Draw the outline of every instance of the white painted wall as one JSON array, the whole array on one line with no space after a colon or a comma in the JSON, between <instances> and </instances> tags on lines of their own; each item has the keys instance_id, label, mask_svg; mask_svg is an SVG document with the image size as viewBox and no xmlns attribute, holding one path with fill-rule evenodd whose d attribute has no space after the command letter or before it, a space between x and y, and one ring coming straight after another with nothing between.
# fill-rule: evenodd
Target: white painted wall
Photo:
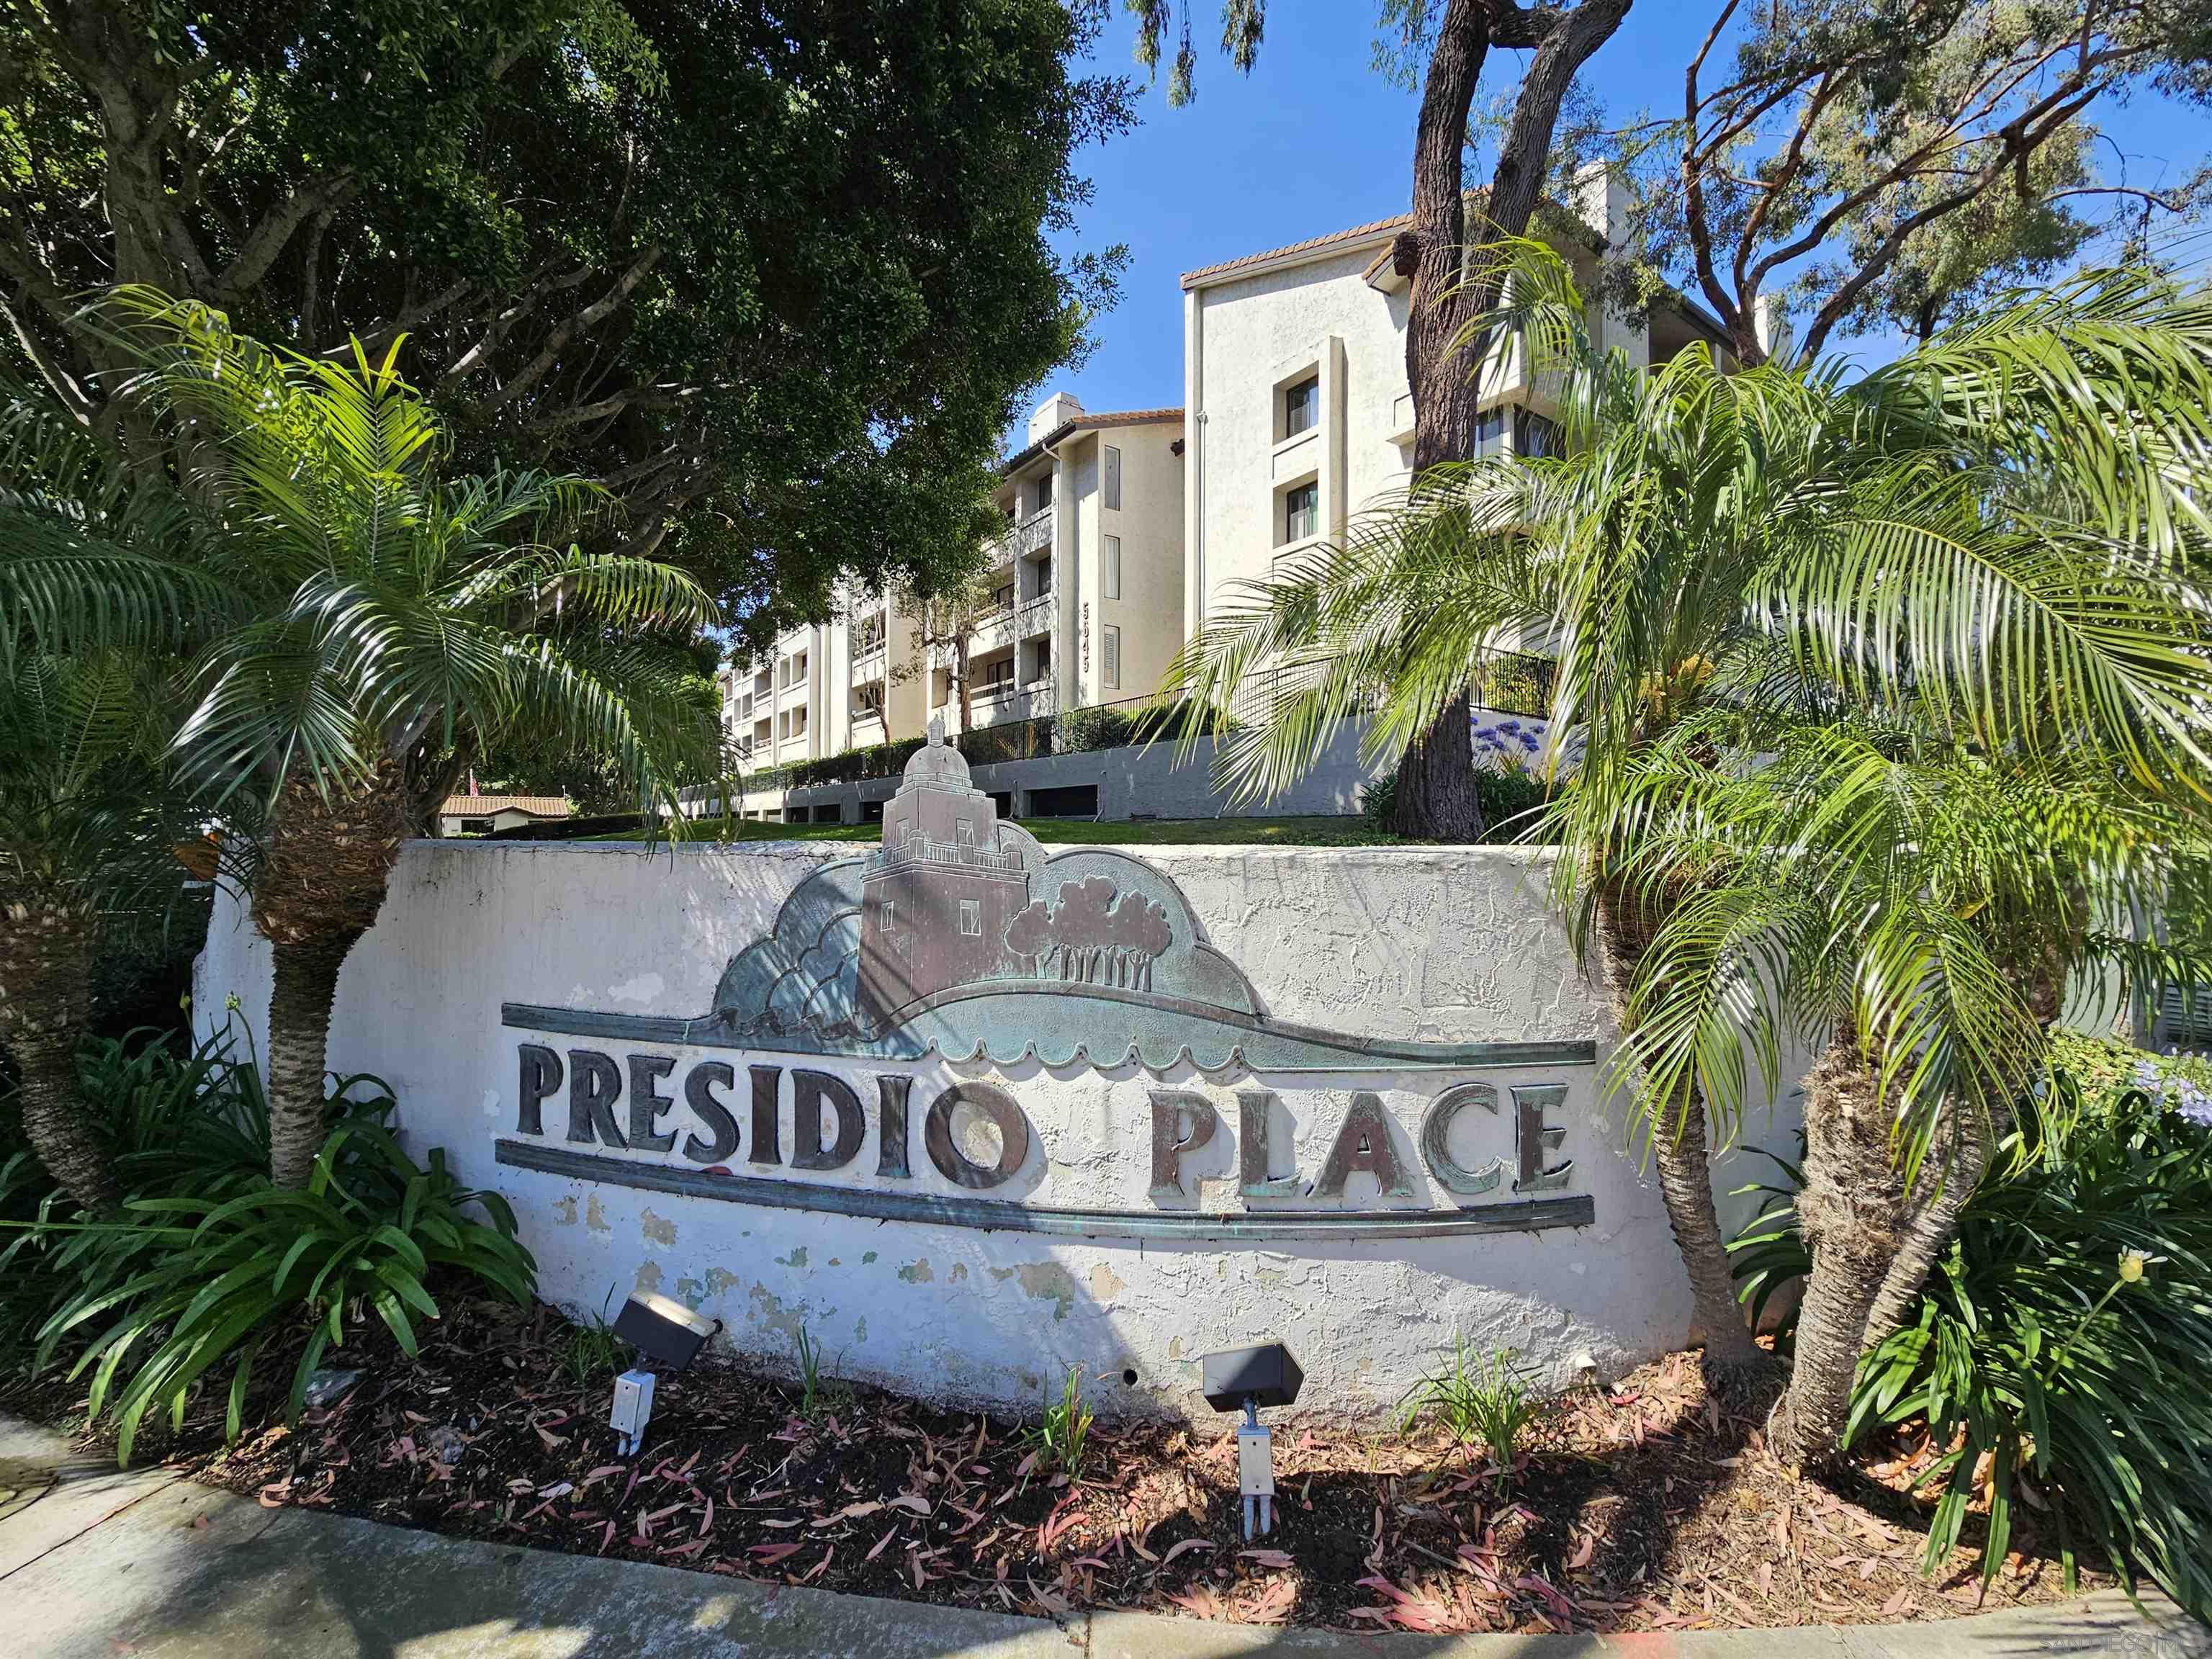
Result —
<instances>
[{"instance_id":1,"label":"white painted wall","mask_svg":"<svg viewBox=\"0 0 2212 1659\"><path fill-rule=\"evenodd\" d=\"M1373 1412L1388 1407L1459 1333L1479 1345L1516 1347L1556 1383L1585 1355L1608 1376L1686 1340L1690 1301L1654 1182L1618 1148L1622 1131L1590 1068L1517 1068L1492 1080L1565 1081L1573 1191L1593 1198L1595 1227L1439 1241L1376 1240L1267 1247L1073 1241L760 1208L547 1176L495 1164L494 1139L515 1131L519 1033L501 1025L502 1000L665 1016L703 1013L728 959L769 928L783 897L821 861L852 851L793 844L643 852L617 845L413 842L404 850L383 914L343 972L330 1050L335 1070L374 1072L394 1087L409 1148L446 1147L461 1178L509 1196L551 1299L591 1312L635 1286L675 1294L725 1320L726 1345L774 1366L788 1366L803 1324L842 1374L944 1398L1032 1408L1067 1365L1082 1366L1102 1410L1198 1412L1196 1356L1218 1347L1281 1338L1305 1366L1310 1407ZM1454 1041L1598 1036L1601 1063L1608 1021L1546 903L1541 856L1506 848L1440 850L1155 848L1146 856L1179 884L1212 943L1242 965L1276 1017L1375 1036ZM1037 1142L1009 1194L1034 1203L1147 1210L1150 1078L1136 1069L955 1068L934 1060L902 1067L915 1077L916 1191L951 1191L920 1154L921 1107L955 1071L999 1077L1026 1108ZM1269 1079L1294 1118L1299 1170L1315 1174L1352 1088L1382 1091L1422 1207L1448 1206L1413 1150L1420 1115L1439 1078L1386 1073ZM269 955L240 908L220 899L196 975L196 1020L204 1029L228 1023L265 1047ZM1224 1121L1200 1206L1234 1208L1235 1078L1201 1079L1168 1077L1213 1098ZM810 1177L823 1183L878 1187L870 1146L848 1170ZM1734 1157L1716 1167L1723 1193L1761 1170ZM860 1079L885 1066L834 1060L825 1066ZM1356 1174L1347 1199L1370 1203L1373 1177ZM1510 1155L1510 1140L1461 1153ZM1761 1126L1786 1146L1795 1125ZM614 1052L655 1046L588 1040Z\"/></svg>"}]
</instances>

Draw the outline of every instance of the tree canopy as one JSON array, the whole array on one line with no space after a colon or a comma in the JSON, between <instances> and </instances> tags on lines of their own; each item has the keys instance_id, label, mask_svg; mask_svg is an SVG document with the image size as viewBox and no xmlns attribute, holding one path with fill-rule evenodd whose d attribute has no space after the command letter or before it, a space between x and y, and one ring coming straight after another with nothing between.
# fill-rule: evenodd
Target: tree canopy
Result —
<instances>
[{"instance_id":1,"label":"tree canopy","mask_svg":"<svg viewBox=\"0 0 2212 1659\"><path fill-rule=\"evenodd\" d=\"M1920 339L2011 285L2062 274L2096 238L2118 233L2106 258L2140 258L2148 236L2203 205L2212 179L2136 175L2097 124L2100 112L2146 91L2201 100L2211 88L2212 8L2197 0L2014 5L2001 0L1790 0L1754 7L1718 0L1707 27L1688 34L1678 104L1669 87L1654 98L1652 119L1613 135L1589 120L1579 131L1627 158L1642 210L1636 258L1683 283L1719 316L1745 361L1764 357L1757 316L1763 296L1782 301L1797 325L1796 347L1809 362L1837 336L1896 329Z\"/></svg>"},{"instance_id":2,"label":"tree canopy","mask_svg":"<svg viewBox=\"0 0 2212 1659\"><path fill-rule=\"evenodd\" d=\"M1089 310L1110 299L1119 250L1061 260L1044 240L1086 196L1070 152L1130 119L1123 82L1070 73L1098 18L1053 0L800 0L771 10L719 0L0 0L0 294L11 349L92 428L119 423L106 375L124 365L82 307L94 289L138 283L223 308L240 330L337 357L409 333L410 376L434 395L465 467L526 466L588 476L619 500L609 538L683 563L714 594L726 617L765 627L827 609L838 575L923 574L960 534L1016 398L1080 346Z\"/></svg>"}]
</instances>

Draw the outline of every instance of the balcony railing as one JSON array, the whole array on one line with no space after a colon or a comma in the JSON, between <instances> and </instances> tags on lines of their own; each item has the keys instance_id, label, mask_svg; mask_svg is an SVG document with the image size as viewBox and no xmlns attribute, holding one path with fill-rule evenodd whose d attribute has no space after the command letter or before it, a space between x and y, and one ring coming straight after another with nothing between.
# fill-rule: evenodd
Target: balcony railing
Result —
<instances>
[{"instance_id":1,"label":"balcony railing","mask_svg":"<svg viewBox=\"0 0 2212 1659\"><path fill-rule=\"evenodd\" d=\"M1054 512L1049 505L1013 525L990 544L986 567L994 568L1017 558L1029 556L1051 546Z\"/></svg>"},{"instance_id":2,"label":"balcony railing","mask_svg":"<svg viewBox=\"0 0 2212 1659\"><path fill-rule=\"evenodd\" d=\"M895 846L885 846L869 856L870 866L882 870L915 864L946 866L1011 875L1020 874L1023 866L1018 853L1002 853L973 844L941 842L915 834Z\"/></svg>"}]
</instances>

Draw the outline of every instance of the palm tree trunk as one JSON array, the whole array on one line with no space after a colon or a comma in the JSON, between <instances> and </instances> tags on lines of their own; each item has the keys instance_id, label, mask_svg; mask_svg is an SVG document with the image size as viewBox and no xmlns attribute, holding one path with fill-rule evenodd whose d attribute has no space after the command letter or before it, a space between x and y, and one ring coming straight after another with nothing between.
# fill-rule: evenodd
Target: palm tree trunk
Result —
<instances>
[{"instance_id":1,"label":"palm tree trunk","mask_svg":"<svg viewBox=\"0 0 2212 1659\"><path fill-rule=\"evenodd\" d=\"M273 946L274 976L270 1008L267 1090L270 1108L270 1175L277 1187L295 1190L307 1187L326 1132L327 1040L338 975L359 933L314 936L300 942Z\"/></svg>"},{"instance_id":2,"label":"palm tree trunk","mask_svg":"<svg viewBox=\"0 0 2212 1659\"><path fill-rule=\"evenodd\" d=\"M1878 1346L1910 1319L1929 1273L1955 1236L1962 1212L1985 1172L1993 1146L2008 1130L2005 1121L1995 1120L1986 1126L1965 1119L1955 1106L1948 1121L1952 1152L1940 1172L1923 1166L1923 1180L1941 1181L1924 1200L1914 1207L1904 1226L1902 1243L1884 1273L1871 1309L1862 1340L1866 1352Z\"/></svg>"},{"instance_id":3,"label":"palm tree trunk","mask_svg":"<svg viewBox=\"0 0 2212 1659\"><path fill-rule=\"evenodd\" d=\"M77 1085L76 1059L82 1018L89 1004L95 939L90 917L66 905L13 898L0 906L0 1032L18 1066L21 1117L26 1137L50 1175L81 1208L94 1214L112 1214L121 1205L109 1151L95 1129Z\"/></svg>"},{"instance_id":4,"label":"palm tree trunk","mask_svg":"<svg viewBox=\"0 0 2212 1659\"><path fill-rule=\"evenodd\" d=\"M1723 1368L1742 1368L1766 1362L1738 1302L1712 1193L1709 1158L1707 1116L1701 1100L1692 1097L1675 1124L1655 1121L1651 1144L1663 1201L1692 1290L1694 1318L1704 1336L1705 1364ZM1605 986L1617 1021L1626 1029L1637 967L1663 918L1625 893L1607 890L1598 897L1597 915L1603 951Z\"/></svg>"},{"instance_id":5,"label":"palm tree trunk","mask_svg":"<svg viewBox=\"0 0 2212 1659\"><path fill-rule=\"evenodd\" d=\"M1848 1421L1851 1394L1875 1305L1899 1251L1904 1195L1893 1155L1887 1106L1853 1029L1838 1030L1805 1080L1805 1182L1796 1206L1813 1261L1800 1308L1791 1382L1777 1427L1775 1447L1789 1462L1817 1468L1837 1456Z\"/></svg>"},{"instance_id":6,"label":"palm tree trunk","mask_svg":"<svg viewBox=\"0 0 2212 1659\"><path fill-rule=\"evenodd\" d=\"M354 945L374 922L383 902L390 871L408 828L407 800L398 765L386 758L364 785L351 792L325 796L295 775L281 792L255 882L253 904L256 925L272 945L276 971L270 1012L268 1074L272 1179L282 1188L304 1187L324 1137L327 1038L338 975Z\"/></svg>"}]
</instances>

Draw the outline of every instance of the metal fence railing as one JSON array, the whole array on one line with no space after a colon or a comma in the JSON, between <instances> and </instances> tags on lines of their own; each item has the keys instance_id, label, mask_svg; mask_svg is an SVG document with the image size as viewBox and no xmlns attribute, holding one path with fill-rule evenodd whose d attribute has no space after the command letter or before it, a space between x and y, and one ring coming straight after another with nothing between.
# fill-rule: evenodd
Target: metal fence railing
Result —
<instances>
[{"instance_id":1,"label":"metal fence railing","mask_svg":"<svg viewBox=\"0 0 2212 1659\"><path fill-rule=\"evenodd\" d=\"M971 765L984 765L1119 747L1143 740L1178 738L1194 726L1201 732L1214 728L1213 718L1172 708L1155 715L1152 698L1139 697L986 725L959 732L950 739ZM895 777L927 739L916 738L855 747L840 754L759 769L738 781L744 793ZM1480 709L1539 719L1548 712L1557 670L1553 659L1525 653L1499 651L1487 653L1472 678L1473 701ZM684 793L687 799L720 799L720 789L709 786Z\"/></svg>"}]
</instances>

